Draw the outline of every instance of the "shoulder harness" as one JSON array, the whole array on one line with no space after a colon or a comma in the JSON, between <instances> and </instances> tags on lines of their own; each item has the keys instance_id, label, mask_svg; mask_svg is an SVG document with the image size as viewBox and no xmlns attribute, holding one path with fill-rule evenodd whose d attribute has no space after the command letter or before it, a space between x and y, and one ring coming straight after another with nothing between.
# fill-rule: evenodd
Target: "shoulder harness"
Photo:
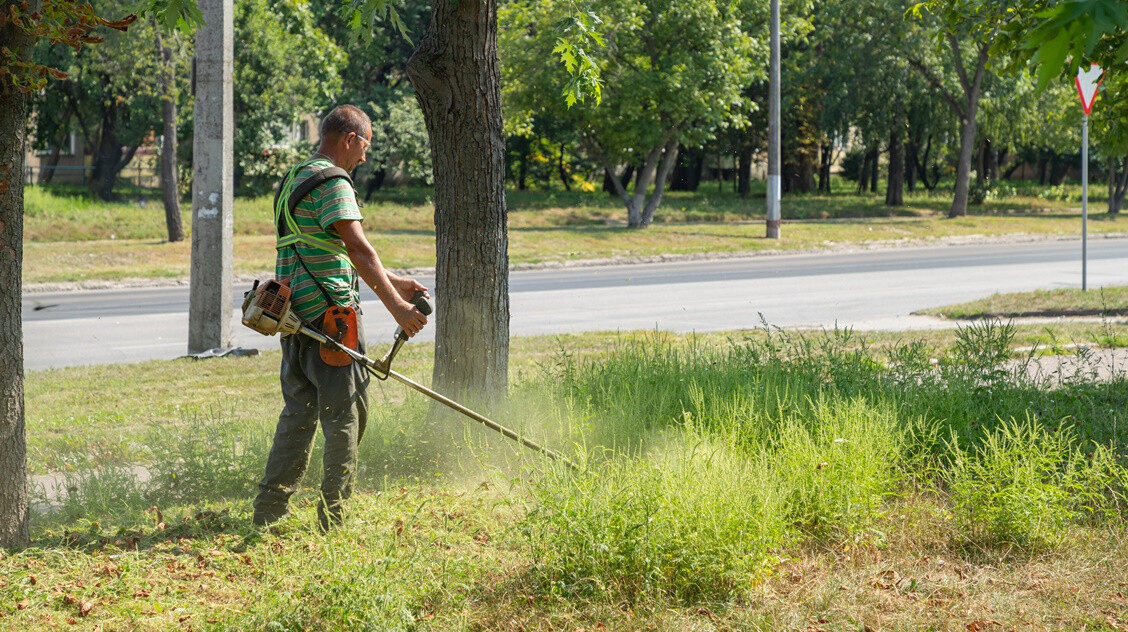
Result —
<instances>
[{"instance_id":1,"label":"shoulder harness","mask_svg":"<svg viewBox=\"0 0 1128 632\"><path fill-rule=\"evenodd\" d=\"M328 167L315 173L295 188L293 184L294 180L301 168L308 163L303 162L292 168L280 186L274 200L276 235L276 249L292 246L299 242L335 254L347 256L346 249L324 240L302 233L292 215L293 210L313 189L333 179L344 178L353 187L353 182L348 172L337 166ZM283 191L291 190L284 204L282 199Z\"/></svg>"}]
</instances>

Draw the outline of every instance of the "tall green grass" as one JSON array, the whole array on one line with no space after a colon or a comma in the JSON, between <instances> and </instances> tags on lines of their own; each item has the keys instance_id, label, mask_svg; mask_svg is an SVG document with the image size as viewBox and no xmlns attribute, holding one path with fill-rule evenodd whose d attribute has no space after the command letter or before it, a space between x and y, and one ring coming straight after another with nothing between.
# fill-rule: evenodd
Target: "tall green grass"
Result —
<instances>
[{"instance_id":1,"label":"tall green grass","mask_svg":"<svg viewBox=\"0 0 1128 632\"><path fill-rule=\"evenodd\" d=\"M1013 327L987 322L960 331L958 345L938 356L916 341L875 350L842 329L811 336L777 330L715 347L656 334L581 360L565 353L513 388L511 404L496 417L536 440L569 454L582 465L577 473L528 453L470 423L431 414L424 398L374 408L361 449L358 492L392 490L425 479L508 480L504 512L514 515L508 536L527 566L526 584L564 599L608 599L615 603L694 603L742 598L798 546L837 547L858 542L881 547L884 515L893 502L925 492L953 515L952 543L1005 550L1052 551L1072 529L1114 524L1127 516L1125 455L1128 382L1123 376L1107 381L1032 374L1025 358L1012 358ZM37 521L38 529L92 520L141 520L152 505L189 507L224 501L249 505L273 435L274 414L242 418L221 407L174 427L154 427L143 440L152 452L148 481L135 481L129 467L110 459L67 480L62 506ZM278 559L273 578L301 605L280 609L280 600L264 594L252 611L253 628L315 628L339 619L355 627L410 628L423 602L395 587L400 575L379 564L407 564L411 577L426 577L437 599L468 573L463 560L451 569L418 569L399 545L350 566L342 556L343 582L304 568L293 558ZM299 521L286 529L314 528L307 510L318 482L319 447L297 503ZM386 538L373 536L354 546L393 547ZM425 534L412 534L414 546L434 546ZM424 508L402 507L404 525ZM377 597L355 609L368 593Z\"/></svg>"},{"instance_id":2,"label":"tall green grass","mask_svg":"<svg viewBox=\"0 0 1128 632\"><path fill-rule=\"evenodd\" d=\"M572 410L590 453L582 474L559 473L539 479L524 529L541 577L551 589L579 596L597 592L624 600L731 598L749 589L789 542L815 541L830 545L858 538L881 538L877 526L888 498L923 488L948 498L960 528L958 539L982 545L1040 550L1057 546L1072 523L1102 523L1125 510L1124 423L1128 394L1123 376L1108 383L1082 378L1061 384L1046 376L1031 376L1024 358L1011 363L1012 327L988 322L962 330L951 354L932 359L914 342L881 351L870 349L843 330L812 337L773 331L766 341L734 342L722 348L672 344L660 335L649 341L625 344L604 358L558 364L547 383ZM1066 423L1077 431L1058 431Z\"/></svg>"}]
</instances>

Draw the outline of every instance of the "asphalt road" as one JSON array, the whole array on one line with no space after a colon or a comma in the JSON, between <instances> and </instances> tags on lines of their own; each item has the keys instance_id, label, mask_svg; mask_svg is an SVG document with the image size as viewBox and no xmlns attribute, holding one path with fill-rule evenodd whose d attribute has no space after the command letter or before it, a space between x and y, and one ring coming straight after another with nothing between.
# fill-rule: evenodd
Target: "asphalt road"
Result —
<instances>
[{"instance_id":1,"label":"asphalt road","mask_svg":"<svg viewBox=\"0 0 1128 632\"><path fill-rule=\"evenodd\" d=\"M936 319L909 315L914 310L970 300L994 293L1081 286L1080 241L1047 242L880 250L852 253L764 256L743 259L574 268L510 273L512 336L603 330L660 329L681 332L753 328L763 320L773 325L817 327L850 326L860 329L908 329L947 326ZM28 370L176 357L186 353L188 287L167 287L27 294L23 298L25 366ZM1089 288L1128 284L1128 239L1089 240ZM365 290L365 327L371 346L382 349L396 327L369 290ZM241 326L233 312L233 345L276 350L278 339L264 337ZM434 328L430 326L416 339L431 340ZM244 287L240 287L233 303L238 308ZM419 279L430 287L434 279Z\"/></svg>"}]
</instances>

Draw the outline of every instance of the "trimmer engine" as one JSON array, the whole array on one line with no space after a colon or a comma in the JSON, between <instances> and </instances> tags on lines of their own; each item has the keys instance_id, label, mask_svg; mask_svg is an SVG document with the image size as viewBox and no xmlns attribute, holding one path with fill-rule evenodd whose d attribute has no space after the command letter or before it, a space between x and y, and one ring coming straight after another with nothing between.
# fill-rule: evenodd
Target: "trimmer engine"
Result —
<instances>
[{"instance_id":1,"label":"trimmer engine","mask_svg":"<svg viewBox=\"0 0 1128 632\"><path fill-rule=\"evenodd\" d=\"M291 334L300 332L302 325L300 318L290 309L291 289L288 285L272 279L262 283L256 280L251 290L246 292L242 308L242 324L254 330L268 336L278 333Z\"/></svg>"}]
</instances>

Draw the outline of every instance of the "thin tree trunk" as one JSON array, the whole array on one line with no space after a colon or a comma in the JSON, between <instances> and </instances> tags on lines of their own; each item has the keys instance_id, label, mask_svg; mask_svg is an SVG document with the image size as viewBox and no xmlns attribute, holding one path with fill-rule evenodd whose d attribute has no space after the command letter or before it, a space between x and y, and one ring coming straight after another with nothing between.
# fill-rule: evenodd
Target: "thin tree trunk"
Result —
<instances>
[{"instance_id":1,"label":"thin tree trunk","mask_svg":"<svg viewBox=\"0 0 1128 632\"><path fill-rule=\"evenodd\" d=\"M71 116L69 109L60 126L60 132L52 146L50 155L45 169L41 162L41 170L37 181L39 185L45 185L50 184L55 174L61 154L61 145L66 142L69 135L69 123Z\"/></svg>"},{"instance_id":2,"label":"thin tree trunk","mask_svg":"<svg viewBox=\"0 0 1128 632\"><path fill-rule=\"evenodd\" d=\"M176 96L173 89L173 69L172 48L164 48L160 28L156 27L156 46L159 58L163 61L162 78L162 125L161 166L161 187L169 242L178 242L184 239L177 179L177 127Z\"/></svg>"},{"instance_id":3,"label":"thin tree trunk","mask_svg":"<svg viewBox=\"0 0 1128 632\"><path fill-rule=\"evenodd\" d=\"M1109 205L1108 214L1118 214L1122 207L1128 187L1128 157L1123 158L1123 169L1120 175L1119 183L1114 190L1112 190L1109 199ZM1110 170L1110 183L1113 181L1115 172Z\"/></svg>"},{"instance_id":4,"label":"thin tree trunk","mask_svg":"<svg viewBox=\"0 0 1128 632\"><path fill-rule=\"evenodd\" d=\"M628 225L633 228L639 228L646 227L643 223L643 212L646 205L646 192L654 176L661 158L664 145L659 145L649 152L646 163L635 177L634 194L625 200L628 210Z\"/></svg>"},{"instance_id":5,"label":"thin tree trunk","mask_svg":"<svg viewBox=\"0 0 1128 632\"><path fill-rule=\"evenodd\" d=\"M1113 208L1112 201L1115 194L1116 168L1115 159L1109 155L1106 160L1108 179L1108 190L1109 212L1114 213Z\"/></svg>"},{"instance_id":6,"label":"thin tree trunk","mask_svg":"<svg viewBox=\"0 0 1128 632\"><path fill-rule=\"evenodd\" d=\"M963 111L961 114L961 149L957 172L953 202L949 212L949 217L966 216L970 186L970 170L977 128L977 114L983 75L988 57L988 45L980 44L977 48L977 64L974 77L968 78L963 63L958 42L954 35L949 35L949 44L964 93Z\"/></svg>"},{"instance_id":7,"label":"thin tree trunk","mask_svg":"<svg viewBox=\"0 0 1128 632\"><path fill-rule=\"evenodd\" d=\"M870 180L869 189L871 193L876 193L878 185L879 166L880 156L880 147L876 143L872 150L872 154L870 162L871 167L870 174Z\"/></svg>"},{"instance_id":8,"label":"thin tree trunk","mask_svg":"<svg viewBox=\"0 0 1128 632\"><path fill-rule=\"evenodd\" d=\"M29 543L29 512L26 467L22 315L23 176L25 157L27 99L25 94L15 89L5 77L0 77L0 549L17 549ZM0 38L18 61L31 60L33 39L7 21L0 29ZM0 14L8 14L15 0L3 0L0 4Z\"/></svg>"},{"instance_id":9,"label":"thin tree trunk","mask_svg":"<svg viewBox=\"0 0 1128 632\"><path fill-rule=\"evenodd\" d=\"M737 193L742 198L747 198L750 193L750 188L752 165L752 146L743 146L738 153L738 182Z\"/></svg>"},{"instance_id":10,"label":"thin tree trunk","mask_svg":"<svg viewBox=\"0 0 1128 632\"><path fill-rule=\"evenodd\" d=\"M871 153L867 147L863 154L862 164L860 169L856 193L860 195L864 193L867 185L870 163Z\"/></svg>"},{"instance_id":11,"label":"thin tree trunk","mask_svg":"<svg viewBox=\"0 0 1128 632\"><path fill-rule=\"evenodd\" d=\"M497 0L433 0L431 21L406 67L423 110L431 147L435 148L433 164L435 191L437 317L433 385L437 390L456 398L464 397L487 406L504 398L507 392L510 311L509 306L504 144L501 110L500 76L497 49Z\"/></svg>"},{"instance_id":12,"label":"thin tree trunk","mask_svg":"<svg viewBox=\"0 0 1128 632\"><path fill-rule=\"evenodd\" d=\"M650 226L656 210L660 204L669 174L675 163L679 148L679 143L675 138L667 142L662 160L658 167L654 190L644 210L642 218L642 227Z\"/></svg>"},{"instance_id":13,"label":"thin tree trunk","mask_svg":"<svg viewBox=\"0 0 1128 632\"><path fill-rule=\"evenodd\" d=\"M559 153L558 170L561 181L567 192L571 190L569 174L567 172L565 161L565 144L560 145Z\"/></svg>"},{"instance_id":14,"label":"thin tree trunk","mask_svg":"<svg viewBox=\"0 0 1128 632\"><path fill-rule=\"evenodd\" d=\"M899 109L895 109L890 133L888 171L888 178L885 205L894 207L903 205L904 158L903 150L901 113Z\"/></svg>"},{"instance_id":15,"label":"thin tree trunk","mask_svg":"<svg viewBox=\"0 0 1128 632\"><path fill-rule=\"evenodd\" d=\"M820 145L820 164L817 188L819 192L828 194L831 193L830 173L833 160L833 143L828 142Z\"/></svg>"},{"instance_id":16,"label":"thin tree trunk","mask_svg":"<svg viewBox=\"0 0 1128 632\"><path fill-rule=\"evenodd\" d=\"M915 191L916 169L918 146L914 140L910 138L906 146L904 165L904 173L907 190L911 193Z\"/></svg>"}]
</instances>

